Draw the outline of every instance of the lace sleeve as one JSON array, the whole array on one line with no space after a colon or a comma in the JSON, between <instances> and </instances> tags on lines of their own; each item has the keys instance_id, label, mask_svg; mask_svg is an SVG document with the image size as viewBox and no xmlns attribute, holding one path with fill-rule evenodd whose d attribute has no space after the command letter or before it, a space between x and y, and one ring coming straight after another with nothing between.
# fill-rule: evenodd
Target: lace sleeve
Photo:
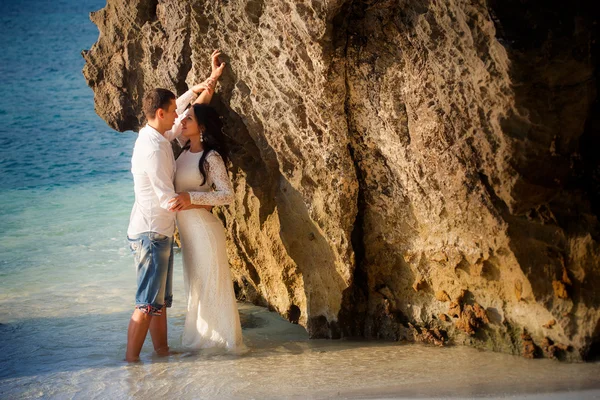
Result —
<instances>
[{"instance_id":1,"label":"lace sleeve","mask_svg":"<svg viewBox=\"0 0 600 400\"><path fill-rule=\"evenodd\" d=\"M206 169L209 181L213 183L215 188L213 191L203 192L190 192L191 203L195 205L206 205L217 206L229 204L233 201L233 190L231 182L228 175L226 167L220 155L216 151L211 151L206 158L207 167Z\"/></svg>"}]
</instances>

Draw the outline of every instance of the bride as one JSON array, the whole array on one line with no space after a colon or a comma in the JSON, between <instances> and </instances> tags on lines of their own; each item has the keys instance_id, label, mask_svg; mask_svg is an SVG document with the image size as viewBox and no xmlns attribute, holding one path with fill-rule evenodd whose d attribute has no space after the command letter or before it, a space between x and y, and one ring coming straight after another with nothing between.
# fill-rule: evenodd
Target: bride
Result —
<instances>
[{"instance_id":1,"label":"bride","mask_svg":"<svg viewBox=\"0 0 600 400\"><path fill-rule=\"evenodd\" d=\"M181 122L181 134L189 140L176 162L175 189L180 194L173 203L172 209L177 210L177 225L180 233L183 256L184 282L188 300L187 311L182 342L182 346L196 349L214 347L223 347L229 350L240 350L243 346L240 322L230 274L226 249L225 232L220 220L207 210L205 206L217 206L229 204L233 199L233 189L226 170L227 150L222 131L222 124L218 113L210 106L203 104L194 104Z\"/></svg>"},{"instance_id":2,"label":"bride","mask_svg":"<svg viewBox=\"0 0 600 400\"><path fill-rule=\"evenodd\" d=\"M188 299L187 311L182 342L184 347L197 349L215 347L223 347L229 350L242 350L243 346L240 322L228 262L224 229L220 221L205 206L217 206L229 204L233 199L233 192L226 168L228 150L225 144L220 117L213 108L205 104L193 104L182 121L181 134L189 140L176 162L175 189L180 195L174 199L171 208L177 211L177 225L180 233L183 256L184 282Z\"/></svg>"},{"instance_id":3,"label":"bride","mask_svg":"<svg viewBox=\"0 0 600 400\"><path fill-rule=\"evenodd\" d=\"M210 212L211 207L229 204L233 199L233 189L227 173L228 150L225 143L220 116L209 104L215 86L226 64L219 62L220 50L212 53L212 77L196 87L195 92L203 92L189 108L181 113L173 136L184 148L176 161L175 188L179 195L170 201L170 211L177 211L176 219L181 241L183 256L184 284L188 300L182 343L184 347L196 349L218 347L239 351L244 349L238 312L229 269L224 229L219 219Z\"/></svg>"}]
</instances>

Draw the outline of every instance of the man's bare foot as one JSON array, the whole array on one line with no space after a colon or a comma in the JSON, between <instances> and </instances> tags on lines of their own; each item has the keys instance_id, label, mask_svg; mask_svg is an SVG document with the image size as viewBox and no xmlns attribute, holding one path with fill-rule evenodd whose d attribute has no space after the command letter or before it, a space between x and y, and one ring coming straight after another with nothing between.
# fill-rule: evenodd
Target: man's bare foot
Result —
<instances>
[{"instance_id":1,"label":"man's bare foot","mask_svg":"<svg viewBox=\"0 0 600 400\"><path fill-rule=\"evenodd\" d=\"M125 361L129 363L134 363L139 362L141 361L139 357L128 357L126 356L124 360Z\"/></svg>"}]
</instances>

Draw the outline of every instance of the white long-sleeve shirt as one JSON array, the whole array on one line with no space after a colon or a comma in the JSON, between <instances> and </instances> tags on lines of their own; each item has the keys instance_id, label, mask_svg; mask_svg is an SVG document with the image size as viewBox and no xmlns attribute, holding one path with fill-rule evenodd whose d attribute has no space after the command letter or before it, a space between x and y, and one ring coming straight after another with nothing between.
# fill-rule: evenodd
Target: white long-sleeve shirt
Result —
<instances>
[{"instance_id":1,"label":"white long-sleeve shirt","mask_svg":"<svg viewBox=\"0 0 600 400\"><path fill-rule=\"evenodd\" d=\"M145 232L154 232L169 236L173 236L175 224L175 212L168 211L168 203L176 194L173 185L176 165L170 141L178 138L181 132L181 122L187 114L186 108L196 96L193 91L189 90L177 99L177 112L179 116L176 120L172 129L163 135L149 125L144 126L140 131L133 150L131 171L133 175L135 200L130 217L130 221L127 233L130 236Z\"/></svg>"}]
</instances>

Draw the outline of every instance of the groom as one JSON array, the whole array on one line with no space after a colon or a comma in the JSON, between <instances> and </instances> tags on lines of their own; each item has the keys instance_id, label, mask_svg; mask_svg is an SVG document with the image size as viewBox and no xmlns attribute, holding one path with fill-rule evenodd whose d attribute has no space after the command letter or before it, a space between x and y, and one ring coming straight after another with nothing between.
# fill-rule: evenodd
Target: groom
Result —
<instances>
[{"instance_id":1,"label":"groom","mask_svg":"<svg viewBox=\"0 0 600 400\"><path fill-rule=\"evenodd\" d=\"M206 104L210 103L216 82L222 73L225 64L218 61L219 51L212 53L212 76L204 82L193 87L177 99L171 91L164 89L152 89L143 98L143 111L147 119L147 125L141 129L133 150L131 171L133 175L135 200L131 214L127 235L131 250L134 254L137 276L136 305L128 326L127 345L125 360L129 362L139 361L139 355L149 329L155 352L161 356L170 354L167 339L167 308L171 306L172 298L173 258L173 237L175 226L175 213L169 210L169 201L178 196L174 189L175 161L170 141L177 138L181 131L180 121L187 115L186 109L192 102Z\"/></svg>"}]
</instances>

